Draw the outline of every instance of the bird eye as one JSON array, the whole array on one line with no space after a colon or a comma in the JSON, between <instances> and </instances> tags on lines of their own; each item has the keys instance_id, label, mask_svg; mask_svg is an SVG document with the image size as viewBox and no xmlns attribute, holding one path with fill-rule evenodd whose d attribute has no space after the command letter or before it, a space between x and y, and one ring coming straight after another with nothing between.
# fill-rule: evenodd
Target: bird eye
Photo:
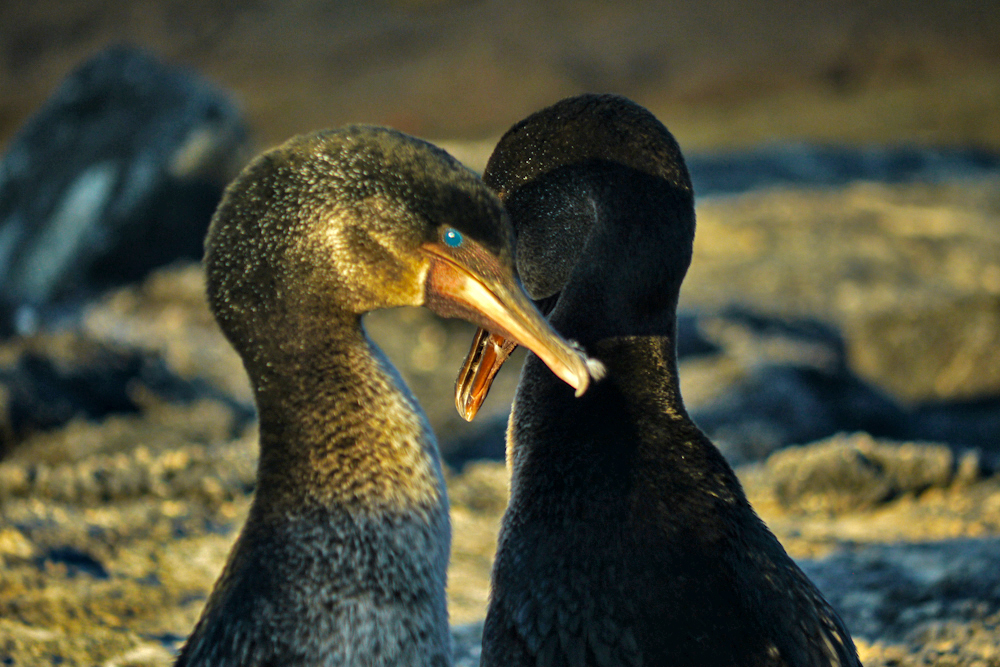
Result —
<instances>
[{"instance_id":1,"label":"bird eye","mask_svg":"<svg viewBox=\"0 0 1000 667\"><path fill-rule=\"evenodd\" d=\"M463 236L456 230L452 228L448 228L445 232L443 238L445 244L452 248L457 248L463 243Z\"/></svg>"}]
</instances>

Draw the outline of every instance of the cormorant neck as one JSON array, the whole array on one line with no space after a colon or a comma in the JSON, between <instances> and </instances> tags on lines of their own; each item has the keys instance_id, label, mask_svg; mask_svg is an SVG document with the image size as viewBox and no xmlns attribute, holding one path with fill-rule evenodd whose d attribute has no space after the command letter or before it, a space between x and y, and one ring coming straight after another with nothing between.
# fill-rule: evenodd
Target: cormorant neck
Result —
<instances>
[{"instance_id":1,"label":"cormorant neck","mask_svg":"<svg viewBox=\"0 0 1000 667\"><path fill-rule=\"evenodd\" d=\"M635 417L658 415L670 421L690 421L681 397L676 356L676 320L671 318L668 333L661 335L629 335L606 338L592 346L591 354L604 363L609 377L626 400Z\"/></svg>"},{"instance_id":2,"label":"cormorant neck","mask_svg":"<svg viewBox=\"0 0 1000 667\"><path fill-rule=\"evenodd\" d=\"M673 285L652 286L641 275L610 277L615 270L609 267L605 270L596 262L576 276L560 295L547 319L561 335L580 344L592 355L595 345L606 339L638 336L665 339L667 347L676 347L676 313L678 294Z\"/></svg>"},{"instance_id":3,"label":"cormorant neck","mask_svg":"<svg viewBox=\"0 0 1000 667\"><path fill-rule=\"evenodd\" d=\"M414 398L387 359L365 334L358 316L332 317L321 334L286 336L269 351L269 359L252 371L260 424L260 457L258 473L257 503L277 511L302 511L314 505L360 512L427 511L443 502L443 481L433 435Z\"/></svg>"},{"instance_id":4,"label":"cormorant neck","mask_svg":"<svg viewBox=\"0 0 1000 667\"><path fill-rule=\"evenodd\" d=\"M603 363L606 371L606 376L595 382L582 397L575 397L571 388L560 386L560 382L534 355L530 355L524 367L515 404L515 412L528 400L552 399L553 413L600 412L607 410L605 403L611 398L625 410L635 413L635 417L662 419L666 422L683 422L691 423L681 398L676 359L675 327L670 327L667 335L630 335L606 337L588 347L587 353Z\"/></svg>"},{"instance_id":5,"label":"cormorant neck","mask_svg":"<svg viewBox=\"0 0 1000 667\"><path fill-rule=\"evenodd\" d=\"M605 339L638 336L664 339L664 347L674 349L676 342L676 311L683 271L678 272L666 260L655 260L656 253L647 248L632 247L615 229L615 223L595 225L570 279L560 294L548 318L553 327L565 337L580 343L592 355L596 345Z\"/></svg>"},{"instance_id":6,"label":"cormorant neck","mask_svg":"<svg viewBox=\"0 0 1000 667\"><path fill-rule=\"evenodd\" d=\"M512 469L511 502L524 497L576 497L578 488L587 488L590 500L600 492L615 497L632 483L638 470L667 470L674 484L695 484L701 494L725 488L727 494L739 494L739 483L715 447L704 437L687 414L680 393L672 338L657 336L624 336L603 339L587 351L606 365L607 376L593 383L579 399L533 355L527 357L514 402L508 436L508 461ZM716 473L712 480L700 482L698 470L708 465Z\"/></svg>"},{"instance_id":7,"label":"cormorant neck","mask_svg":"<svg viewBox=\"0 0 1000 667\"><path fill-rule=\"evenodd\" d=\"M691 192L652 175L614 163L595 162L559 170L510 197L512 215L521 220L518 236L518 265L530 293L543 297L558 290L560 294L548 319L557 331L588 349L602 339L620 336L656 336L674 338L677 305L681 284L691 260L694 230L694 212ZM548 283L557 275L560 282Z\"/></svg>"}]
</instances>

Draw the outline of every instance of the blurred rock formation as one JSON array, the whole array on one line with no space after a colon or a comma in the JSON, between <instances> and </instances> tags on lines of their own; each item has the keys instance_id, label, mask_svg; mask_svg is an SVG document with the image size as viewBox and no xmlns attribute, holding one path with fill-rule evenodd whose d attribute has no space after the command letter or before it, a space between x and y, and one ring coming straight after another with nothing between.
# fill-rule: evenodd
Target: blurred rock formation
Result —
<instances>
[{"instance_id":1,"label":"blurred rock formation","mask_svg":"<svg viewBox=\"0 0 1000 667\"><path fill-rule=\"evenodd\" d=\"M193 72L162 63L144 51L120 45L101 52L73 71L9 144L0 163L0 297L7 312L6 329L33 330L32 307L140 278L152 268L182 257L200 258L203 235L222 189L239 168L248 135L238 107L226 93Z\"/></svg>"}]
</instances>

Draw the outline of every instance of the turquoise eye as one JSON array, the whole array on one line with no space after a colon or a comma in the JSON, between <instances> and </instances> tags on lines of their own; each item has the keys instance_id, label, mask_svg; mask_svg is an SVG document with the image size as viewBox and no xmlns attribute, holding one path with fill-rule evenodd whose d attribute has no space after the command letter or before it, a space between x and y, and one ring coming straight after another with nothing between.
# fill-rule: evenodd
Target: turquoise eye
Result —
<instances>
[{"instance_id":1,"label":"turquoise eye","mask_svg":"<svg viewBox=\"0 0 1000 667\"><path fill-rule=\"evenodd\" d=\"M445 231L443 238L445 244L452 248L456 248L460 246L464 240L462 236L457 230L450 228Z\"/></svg>"}]
</instances>

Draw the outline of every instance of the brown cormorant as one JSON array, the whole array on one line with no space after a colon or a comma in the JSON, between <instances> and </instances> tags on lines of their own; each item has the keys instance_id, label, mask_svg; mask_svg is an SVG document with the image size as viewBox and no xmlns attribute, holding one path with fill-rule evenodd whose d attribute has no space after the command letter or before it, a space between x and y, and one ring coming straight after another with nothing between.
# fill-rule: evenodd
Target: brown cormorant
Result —
<instances>
[{"instance_id":1,"label":"brown cormorant","mask_svg":"<svg viewBox=\"0 0 1000 667\"><path fill-rule=\"evenodd\" d=\"M443 151L394 131L365 125L300 136L254 160L227 189L206 238L207 293L213 314L244 363L252 383L260 421L260 456L255 494L248 517L202 615L176 663L183 666L448 665L452 661L444 590L450 535L446 494L436 443L423 414L389 362L367 338L360 321L365 311L413 304L501 329L543 356L559 375L582 392L589 381L583 356L554 334L514 279L511 229L498 199L482 182Z\"/></svg>"},{"instance_id":2,"label":"brown cormorant","mask_svg":"<svg viewBox=\"0 0 1000 667\"><path fill-rule=\"evenodd\" d=\"M502 524L483 639L482 667L700 667L860 665L852 640L840 619L751 508L734 472L717 449L689 418L680 396L676 360L676 310L681 283L691 261L696 222L690 177L675 139L650 112L622 97L587 95L558 102L515 125L500 139L482 178L498 192L515 226L517 267L524 284L558 332L581 343L607 370L580 400L531 354L525 361L508 428L508 459L511 470L510 501ZM483 398L493 373L516 343L480 331L457 386L458 409L471 419Z\"/></svg>"}]
</instances>

